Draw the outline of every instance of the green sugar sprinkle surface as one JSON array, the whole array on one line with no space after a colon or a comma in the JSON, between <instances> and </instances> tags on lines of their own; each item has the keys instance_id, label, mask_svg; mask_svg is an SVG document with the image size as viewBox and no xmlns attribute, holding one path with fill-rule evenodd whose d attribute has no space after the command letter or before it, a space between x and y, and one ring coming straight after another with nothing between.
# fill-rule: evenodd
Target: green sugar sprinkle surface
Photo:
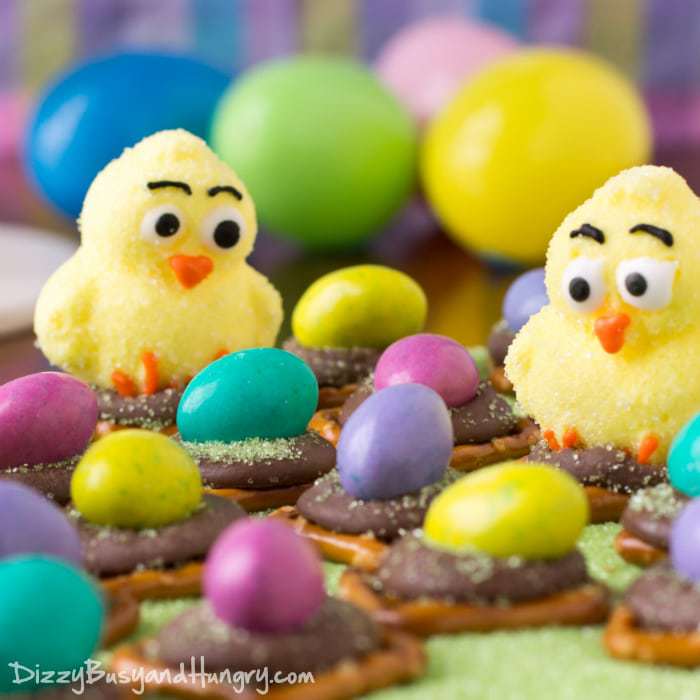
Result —
<instances>
[{"instance_id":1,"label":"green sugar sprinkle surface","mask_svg":"<svg viewBox=\"0 0 700 700\"><path fill-rule=\"evenodd\" d=\"M220 441L196 442L183 441L182 445L195 460L204 460L214 462L235 462L249 464L253 464L265 461L277 461L298 459L302 457L302 451L298 445L298 437L291 438L279 438L271 439L253 438L229 443Z\"/></svg>"}]
</instances>

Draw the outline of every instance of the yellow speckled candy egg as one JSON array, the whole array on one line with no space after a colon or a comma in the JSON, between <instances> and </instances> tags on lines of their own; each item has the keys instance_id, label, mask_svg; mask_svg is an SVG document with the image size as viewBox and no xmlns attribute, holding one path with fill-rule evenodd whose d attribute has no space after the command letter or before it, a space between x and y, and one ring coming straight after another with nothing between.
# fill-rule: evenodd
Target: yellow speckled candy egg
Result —
<instances>
[{"instance_id":1,"label":"yellow speckled candy egg","mask_svg":"<svg viewBox=\"0 0 700 700\"><path fill-rule=\"evenodd\" d=\"M198 507L203 496L200 472L192 459L180 445L166 436L144 430L129 429L112 433L92 445L83 456L74 473L71 484L71 495L76 508L86 520L95 524L126 528L157 528L184 519Z\"/></svg>"},{"instance_id":2,"label":"yellow speckled candy egg","mask_svg":"<svg viewBox=\"0 0 700 700\"><path fill-rule=\"evenodd\" d=\"M479 470L454 483L434 500L425 518L424 533L427 542L438 547L454 551L480 551L496 557L519 556L528 559L551 559L560 557L572 550L588 520L588 503L583 489L568 473L547 465L512 461Z\"/></svg>"},{"instance_id":3,"label":"yellow speckled candy egg","mask_svg":"<svg viewBox=\"0 0 700 700\"><path fill-rule=\"evenodd\" d=\"M427 302L423 290L413 279L401 272L384 266L374 265L358 265L337 270L322 277L312 284L302 296L293 313L292 326L295 337L302 344L308 347L364 347L385 348L399 338L420 332L424 325L427 312Z\"/></svg>"}]
</instances>

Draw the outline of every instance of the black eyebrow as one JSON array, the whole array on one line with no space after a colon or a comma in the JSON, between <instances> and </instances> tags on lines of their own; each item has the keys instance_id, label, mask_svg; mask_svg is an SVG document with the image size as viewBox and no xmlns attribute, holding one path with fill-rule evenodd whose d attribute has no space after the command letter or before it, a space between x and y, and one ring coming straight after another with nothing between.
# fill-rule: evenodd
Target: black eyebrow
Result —
<instances>
[{"instance_id":1,"label":"black eyebrow","mask_svg":"<svg viewBox=\"0 0 700 700\"><path fill-rule=\"evenodd\" d=\"M233 195L239 201L243 199L243 195L238 189L234 187L229 185L223 186L215 186L210 188L207 192L209 196L214 196L222 192L227 192Z\"/></svg>"},{"instance_id":2,"label":"black eyebrow","mask_svg":"<svg viewBox=\"0 0 700 700\"><path fill-rule=\"evenodd\" d=\"M605 235L600 229L588 223L584 223L577 229L571 231L570 238L574 238L579 236L591 238L601 245L605 242Z\"/></svg>"},{"instance_id":3,"label":"black eyebrow","mask_svg":"<svg viewBox=\"0 0 700 700\"><path fill-rule=\"evenodd\" d=\"M153 190L166 187L173 187L181 189L189 195L193 194L191 188L187 183L177 181L165 180L158 181L148 182L147 186L149 190Z\"/></svg>"},{"instance_id":4,"label":"black eyebrow","mask_svg":"<svg viewBox=\"0 0 700 700\"><path fill-rule=\"evenodd\" d=\"M673 247L674 240L673 235L668 230L649 224L641 223L632 227L629 231L630 233L643 232L650 234L659 240L665 245L669 247Z\"/></svg>"}]
</instances>

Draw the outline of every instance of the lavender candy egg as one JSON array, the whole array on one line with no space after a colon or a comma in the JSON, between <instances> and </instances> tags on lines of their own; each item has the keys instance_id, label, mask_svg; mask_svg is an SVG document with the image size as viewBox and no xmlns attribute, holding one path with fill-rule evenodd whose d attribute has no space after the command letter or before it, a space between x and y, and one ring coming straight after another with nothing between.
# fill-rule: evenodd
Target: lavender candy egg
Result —
<instances>
[{"instance_id":1,"label":"lavender candy egg","mask_svg":"<svg viewBox=\"0 0 700 700\"><path fill-rule=\"evenodd\" d=\"M320 561L314 549L288 526L270 519L245 519L232 525L221 534L210 551L206 561L203 577L204 592L216 615L227 624L253 632L270 633L291 631L304 625L320 607L325 598L323 574Z\"/></svg>"},{"instance_id":2,"label":"lavender candy egg","mask_svg":"<svg viewBox=\"0 0 700 700\"><path fill-rule=\"evenodd\" d=\"M442 335L423 333L403 338L395 342L384 351L376 365L374 379L375 388L379 390L398 384L412 383L425 385L439 394L448 406L452 407L464 405L476 395L479 382L478 370L473 359L464 346L452 339Z\"/></svg>"},{"instance_id":3,"label":"lavender candy egg","mask_svg":"<svg viewBox=\"0 0 700 700\"><path fill-rule=\"evenodd\" d=\"M42 554L65 560L80 567L83 561L81 543L76 529L61 509L32 488L10 481L1 481L0 486L0 560L20 554Z\"/></svg>"},{"instance_id":4,"label":"lavender candy egg","mask_svg":"<svg viewBox=\"0 0 700 700\"><path fill-rule=\"evenodd\" d=\"M442 398L430 388L417 384L401 384L378 391L365 401L351 416L343 428L337 450L337 467L342 485L349 494L362 500L389 499L415 492L443 477L452 453L453 433L449 412Z\"/></svg>"},{"instance_id":5,"label":"lavender candy egg","mask_svg":"<svg viewBox=\"0 0 700 700\"><path fill-rule=\"evenodd\" d=\"M98 408L95 394L86 384L68 375L56 372L44 372L19 378L0 386L0 469L7 469L24 465L48 464L62 461L80 454L85 450L94 432L98 417Z\"/></svg>"},{"instance_id":6,"label":"lavender candy egg","mask_svg":"<svg viewBox=\"0 0 700 700\"><path fill-rule=\"evenodd\" d=\"M677 572L696 583L700 583L700 497L690 501L683 509L677 517L672 526L670 537L670 557L672 565Z\"/></svg>"},{"instance_id":7,"label":"lavender candy egg","mask_svg":"<svg viewBox=\"0 0 700 700\"><path fill-rule=\"evenodd\" d=\"M545 285L545 277L544 268L540 267L527 271L516 278L507 291L503 303L503 316L511 330L518 332L527 322L531 316L538 312L542 307L548 303L548 297Z\"/></svg>"}]
</instances>

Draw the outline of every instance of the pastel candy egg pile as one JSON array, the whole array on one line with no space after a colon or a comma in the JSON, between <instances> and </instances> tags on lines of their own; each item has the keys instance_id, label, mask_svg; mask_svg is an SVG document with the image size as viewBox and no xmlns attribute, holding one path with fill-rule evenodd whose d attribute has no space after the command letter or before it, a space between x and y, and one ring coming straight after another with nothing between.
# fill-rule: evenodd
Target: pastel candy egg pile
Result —
<instances>
[{"instance_id":1,"label":"pastel candy egg pile","mask_svg":"<svg viewBox=\"0 0 700 700\"><path fill-rule=\"evenodd\" d=\"M337 448L337 467L343 487L350 494L359 499L388 499L415 492L439 480L443 475L451 457L453 442L452 422L444 402L432 389L418 384L402 384L384 389L373 394L353 413L343 428Z\"/></svg>"},{"instance_id":2,"label":"pastel candy egg pile","mask_svg":"<svg viewBox=\"0 0 700 700\"><path fill-rule=\"evenodd\" d=\"M275 348L258 348L230 354L219 359L197 374L187 387L178 408L177 423L183 440L194 442L222 441L231 442L254 438L286 438L303 434L318 402L318 385L314 374L304 362L290 353Z\"/></svg>"},{"instance_id":3,"label":"pastel candy egg pile","mask_svg":"<svg viewBox=\"0 0 700 700\"><path fill-rule=\"evenodd\" d=\"M38 665L42 671L69 671L76 668L92 655L99 642L104 615L104 605L101 593L86 575L65 562L41 556L14 557L0 563L0 679L0 692L17 692L29 694L37 689L31 681L23 685L14 685L15 672L7 665L15 661L32 670ZM26 677L26 669L18 675Z\"/></svg>"},{"instance_id":4,"label":"pastel candy egg pile","mask_svg":"<svg viewBox=\"0 0 700 700\"><path fill-rule=\"evenodd\" d=\"M82 453L92 437L98 419L98 409L95 395L87 385L65 374L54 372L44 372L19 378L0 386L0 470L21 466L54 463L71 458Z\"/></svg>"},{"instance_id":5,"label":"pastel candy egg pile","mask_svg":"<svg viewBox=\"0 0 700 700\"><path fill-rule=\"evenodd\" d=\"M430 506L424 522L424 533L427 541L436 546L454 551L480 551L495 557L519 556L528 559L545 559L561 557L572 549L588 520L588 503L582 487L564 471L544 465L507 462L479 470L461 479L441 493Z\"/></svg>"},{"instance_id":6,"label":"pastel candy egg pile","mask_svg":"<svg viewBox=\"0 0 700 700\"><path fill-rule=\"evenodd\" d=\"M519 331L532 316L548 303L548 297L545 285L545 273L544 268L540 267L528 271L517 277L507 290L503 304L503 316L507 323L509 328L515 332Z\"/></svg>"},{"instance_id":7,"label":"pastel candy egg pile","mask_svg":"<svg viewBox=\"0 0 700 700\"><path fill-rule=\"evenodd\" d=\"M17 555L28 553L44 554L69 561L77 565L82 563L81 544L76 530L61 509L33 489L18 483L5 481L0 483L0 560Z\"/></svg>"},{"instance_id":8,"label":"pastel candy egg pile","mask_svg":"<svg viewBox=\"0 0 700 700\"><path fill-rule=\"evenodd\" d=\"M384 348L399 338L422 331L427 311L426 297L419 285L405 274L387 267L375 265L359 265L338 270L321 277L306 290L293 311L292 326L296 340L308 347L363 347Z\"/></svg>"},{"instance_id":9,"label":"pastel candy egg pile","mask_svg":"<svg viewBox=\"0 0 700 700\"><path fill-rule=\"evenodd\" d=\"M669 479L675 488L685 494L692 497L700 496L700 413L687 423L676 436L671 445L668 456L668 463Z\"/></svg>"},{"instance_id":10,"label":"pastel candy egg pile","mask_svg":"<svg viewBox=\"0 0 700 700\"><path fill-rule=\"evenodd\" d=\"M204 591L217 616L228 624L255 632L285 632L303 625L320 607L325 597L322 568L319 559L310 545L284 524L272 520L246 519L231 526L221 534L209 553L205 566L203 582Z\"/></svg>"},{"instance_id":11,"label":"pastel candy egg pile","mask_svg":"<svg viewBox=\"0 0 700 700\"><path fill-rule=\"evenodd\" d=\"M129 429L113 433L93 444L80 461L73 476L71 490L74 505L87 521L102 525L127 528L156 528L184 519L197 508L201 501L202 493L201 475L194 461L182 447L166 436L144 430Z\"/></svg>"},{"instance_id":12,"label":"pastel candy egg pile","mask_svg":"<svg viewBox=\"0 0 700 700\"><path fill-rule=\"evenodd\" d=\"M693 581L700 583L700 499L693 499L683 509L673 523L670 536L669 547L672 565L677 571Z\"/></svg>"},{"instance_id":13,"label":"pastel candy egg pile","mask_svg":"<svg viewBox=\"0 0 700 700\"><path fill-rule=\"evenodd\" d=\"M381 356L376 366L374 378L375 389L382 389L396 384L415 383L428 386L439 394L448 406L461 406L473 398L477 391L479 380L478 370L474 361L467 350L459 343L447 337L433 334L417 334L400 339L388 347Z\"/></svg>"}]
</instances>

